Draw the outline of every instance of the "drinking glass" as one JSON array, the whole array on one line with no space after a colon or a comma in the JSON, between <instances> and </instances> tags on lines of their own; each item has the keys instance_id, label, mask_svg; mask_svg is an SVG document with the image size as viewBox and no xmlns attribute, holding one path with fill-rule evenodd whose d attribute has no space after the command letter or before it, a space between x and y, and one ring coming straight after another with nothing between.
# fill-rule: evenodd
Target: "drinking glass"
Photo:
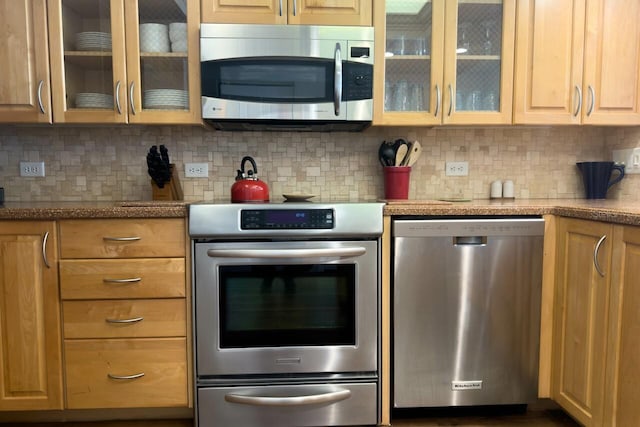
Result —
<instances>
[{"instance_id":1,"label":"drinking glass","mask_svg":"<svg viewBox=\"0 0 640 427\"><path fill-rule=\"evenodd\" d=\"M396 85L394 100L394 106L393 110L398 111L407 111L409 106L408 104L409 94L409 83L405 80L400 80Z\"/></svg>"},{"instance_id":2,"label":"drinking glass","mask_svg":"<svg viewBox=\"0 0 640 427\"><path fill-rule=\"evenodd\" d=\"M493 21L486 21L481 24L483 28L483 31L485 39L483 43L483 47L482 48L483 54L487 55L491 55L493 52L493 46L491 40L494 32L495 22Z\"/></svg>"},{"instance_id":3,"label":"drinking glass","mask_svg":"<svg viewBox=\"0 0 640 427\"><path fill-rule=\"evenodd\" d=\"M489 90L491 91L486 92L485 96L483 100L483 110L492 111L497 111L498 109L498 99L497 94L495 91Z\"/></svg>"},{"instance_id":4,"label":"drinking glass","mask_svg":"<svg viewBox=\"0 0 640 427\"><path fill-rule=\"evenodd\" d=\"M467 101L467 110L475 111L483 109L482 108L482 92L478 90L473 90L469 95Z\"/></svg>"},{"instance_id":5,"label":"drinking glass","mask_svg":"<svg viewBox=\"0 0 640 427\"><path fill-rule=\"evenodd\" d=\"M469 41L470 23L464 22L458 25L458 35L459 39L458 43L457 52L459 54L469 54L470 45Z\"/></svg>"},{"instance_id":6,"label":"drinking glass","mask_svg":"<svg viewBox=\"0 0 640 427\"><path fill-rule=\"evenodd\" d=\"M423 89L422 85L418 84L412 84L410 88L409 106L409 110L414 111L424 111L423 93Z\"/></svg>"}]
</instances>

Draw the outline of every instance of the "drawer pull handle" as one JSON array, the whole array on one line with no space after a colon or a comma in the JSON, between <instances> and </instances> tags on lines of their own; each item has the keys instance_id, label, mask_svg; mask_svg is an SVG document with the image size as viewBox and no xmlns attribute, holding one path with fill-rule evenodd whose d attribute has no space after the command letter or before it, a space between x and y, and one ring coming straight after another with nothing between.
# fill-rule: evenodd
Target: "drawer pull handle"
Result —
<instances>
[{"instance_id":1,"label":"drawer pull handle","mask_svg":"<svg viewBox=\"0 0 640 427\"><path fill-rule=\"evenodd\" d=\"M108 323L117 324L125 324L136 323L141 321L145 318L141 317L134 317L136 318L122 319L112 319L108 318L104 320Z\"/></svg>"},{"instance_id":2,"label":"drawer pull handle","mask_svg":"<svg viewBox=\"0 0 640 427\"><path fill-rule=\"evenodd\" d=\"M144 372L142 372L137 374L120 376L121 375L114 375L110 373L107 374L108 378L116 380L131 380L140 378L144 376Z\"/></svg>"},{"instance_id":3,"label":"drawer pull handle","mask_svg":"<svg viewBox=\"0 0 640 427\"><path fill-rule=\"evenodd\" d=\"M107 241L124 242L137 241L141 240L141 237L136 236L130 237L114 237L106 236L102 238L104 239L102 240Z\"/></svg>"},{"instance_id":4,"label":"drawer pull handle","mask_svg":"<svg viewBox=\"0 0 640 427\"><path fill-rule=\"evenodd\" d=\"M105 283L118 283L116 284L125 283L134 283L139 282L143 279L140 277L134 277L136 278L118 279L113 279L107 278L103 279L104 284Z\"/></svg>"}]
</instances>

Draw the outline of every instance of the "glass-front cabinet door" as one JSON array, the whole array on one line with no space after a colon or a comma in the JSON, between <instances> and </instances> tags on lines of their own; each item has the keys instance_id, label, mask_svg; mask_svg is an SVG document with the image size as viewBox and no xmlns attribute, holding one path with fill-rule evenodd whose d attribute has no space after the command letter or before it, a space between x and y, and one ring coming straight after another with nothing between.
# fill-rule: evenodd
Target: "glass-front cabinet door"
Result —
<instances>
[{"instance_id":1,"label":"glass-front cabinet door","mask_svg":"<svg viewBox=\"0 0 640 427\"><path fill-rule=\"evenodd\" d=\"M54 0L49 2L50 38L54 123L200 123L198 37L198 0Z\"/></svg>"},{"instance_id":2,"label":"glass-front cabinet door","mask_svg":"<svg viewBox=\"0 0 640 427\"><path fill-rule=\"evenodd\" d=\"M384 33L378 31L376 40L378 57L385 60L377 63L378 76L384 75L384 81L380 78L376 86L374 124L393 125L475 124L511 124L511 112L515 19L515 0L381 0L375 5L384 7L383 22L376 21L377 28L385 28Z\"/></svg>"}]
</instances>

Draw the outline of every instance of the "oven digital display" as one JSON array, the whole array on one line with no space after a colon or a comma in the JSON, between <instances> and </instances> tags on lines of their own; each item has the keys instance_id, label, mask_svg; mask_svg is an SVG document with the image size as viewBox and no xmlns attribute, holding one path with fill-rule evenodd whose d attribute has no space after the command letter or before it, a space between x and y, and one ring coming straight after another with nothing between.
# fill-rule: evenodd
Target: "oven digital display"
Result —
<instances>
[{"instance_id":1,"label":"oven digital display","mask_svg":"<svg viewBox=\"0 0 640 427\"><path fill-rule=\"evenodd\" d=\"M241 230L248 230L297 229L330 229L334 228L334 213L333 209L249 209L241 211Z\"/></svg>"},{"instance_id":2,"label":"oven digital display","mask_svg":"<svg viewBox=\"0 0 640 427\"><path fill-rule=\"evenodd\" d=\"M272 211L267 211L265 215L265 219L267 223L280 224L298 224L305 223L308 216L306 212L302 211L276 210Z\"/></svg>"}]
</instances>

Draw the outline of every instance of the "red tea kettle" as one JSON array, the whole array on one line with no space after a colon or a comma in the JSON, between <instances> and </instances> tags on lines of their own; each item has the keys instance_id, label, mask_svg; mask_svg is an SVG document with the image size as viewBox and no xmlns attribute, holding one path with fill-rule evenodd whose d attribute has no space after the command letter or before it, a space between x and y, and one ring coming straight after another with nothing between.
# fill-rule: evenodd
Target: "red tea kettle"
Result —
<instances>
[{"instance_id":1,"label":"red tea kettle","mask_svg":"<svg viewBox=\"0 0 640 427\"><path fill-rule=\"evenodd\" d=\"M269 191L268 186L265 182L258 179L257 174L257 167L253 158L249 156L245 156L242 160L240 169L237 171L236 180L231 189L231 199L232 203L264 203L269 202ZM245 171L245 162L251 162L252 169Z\"/></svg>"}]
</instances>

